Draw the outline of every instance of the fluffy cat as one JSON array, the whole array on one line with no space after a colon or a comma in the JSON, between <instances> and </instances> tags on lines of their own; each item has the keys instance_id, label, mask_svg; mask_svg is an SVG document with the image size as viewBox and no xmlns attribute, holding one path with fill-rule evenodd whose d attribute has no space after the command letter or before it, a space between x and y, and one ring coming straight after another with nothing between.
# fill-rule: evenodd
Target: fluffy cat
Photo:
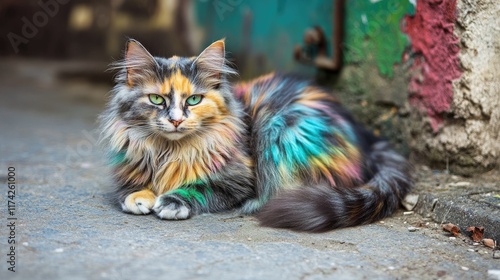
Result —
<instances>
[{"instance_id":1,"label":"fluffy cat","mask_svg":"<svg viewBox=\"0 0 500 280\"><path fill-rule=\"evenodd\" d=\"M154 212L159 218L171 220L186 219L196 214L237 209L247 214L256 213L262 225L305 231L321 231L373 222L391 214L411 188L408 165L405 159L392 150L387 143L372 135L355 122L348 112L326 91L306 81L290 76L272 73L249 82L233 85L228 82L227 76L237 73L227 64L223 39L212 44L197 57L185 58L176 56L169 58L154 57L138 42L131 39L127 43L124 59L114 64L113 68L119 70L112 96L101 119L103 140L107 143L117 189L116 194L123 211L136 214L147 214Z\"/></svg>"}]
</instances>

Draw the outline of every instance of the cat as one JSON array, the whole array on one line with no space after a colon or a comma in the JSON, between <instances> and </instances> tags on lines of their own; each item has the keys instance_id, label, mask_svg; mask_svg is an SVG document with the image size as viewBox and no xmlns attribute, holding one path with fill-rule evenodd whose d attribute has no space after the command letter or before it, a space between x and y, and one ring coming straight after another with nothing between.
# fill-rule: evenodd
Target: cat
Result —
<instances>
[{"instance_id":1,"label":"cat","mask_svg":"<svg viewBox=\"0 0 500 280\"><path fill-rule=\"evenodd\" d=\"M111 68L117 70L116 83L107 106L101 117L102 139L106 142L115 181L117 186L116 197L124 212L139 214L155 213L160 219L181 220L202 213L212 213L236 209L245 214L255 214L263 226L286 228L299 231L319 232L373 222L392 214L412 187L409 165L405 159L390 148L389 144L370 133L357 123L330 93L306 80L288 75L272 73L248 82L231 85L227 78L238 73L226 61L224 40L215 41L196 57L154 57L136 40L128 39L124 59L113 64Z\"/></svg>"}]
</instances>

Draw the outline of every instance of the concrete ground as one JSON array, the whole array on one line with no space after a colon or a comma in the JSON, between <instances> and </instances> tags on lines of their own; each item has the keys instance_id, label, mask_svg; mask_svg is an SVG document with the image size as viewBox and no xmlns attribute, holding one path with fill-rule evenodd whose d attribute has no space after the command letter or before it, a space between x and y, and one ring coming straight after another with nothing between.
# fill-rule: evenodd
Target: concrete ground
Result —
<instances>
[{"instance_id":1,"label":"concrete ground","mask_svg":"<svg viewBox=\"0 0 500 280\"><path fill-rule=\"evenodd\" d=\"M399 212L378 223L319 234L300 233L259 227L254 218L231 213L198 216L186 221L162 221L153 216L138 216L123 214L111 201L112 186L102 152L96 142L96 117L102 109L109 85L74 79L75 75L60 75L93 67L86 64L51 63L43 61L22 61L0 60L0 167L1 189L0 279L300 279L499 279L500 259L493 258L494 250L472 241L463 230L470 225L485 226L485 236L499 239L500 186L498 173L493 172L474 179L457 177L423 168L417 172L419 202L413 213ZM462 229L462 234L455 238L442 231L440 223L453 222ZM8 198L8 167L15 167L15 198ZM15 239L15 272L8 271L11 249L8 241ZM16 203L11 216L8 207L8 200ZM13 233L6 225L15 221Z\"/></svg>"}]
</instances>

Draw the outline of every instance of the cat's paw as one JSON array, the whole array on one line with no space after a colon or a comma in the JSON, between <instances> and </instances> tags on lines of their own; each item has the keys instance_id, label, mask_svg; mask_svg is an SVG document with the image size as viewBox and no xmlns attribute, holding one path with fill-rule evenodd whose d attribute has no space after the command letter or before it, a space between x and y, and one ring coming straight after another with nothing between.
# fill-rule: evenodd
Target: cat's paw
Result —
<instances>
[{"instance_id":1,"label":"cat's paw","mask_svg":"<svg viewBox=\"0 0 500 280\"><path fill-rule=\"evenodd\" d=\"M165 194L158 197L153 207L153 210L159 218L163 219L172 220L181 220L190 218L191 211L190 207L182 200L172 195Z\"/></svg>"},{"instance_id":2,"label":"cat's paw","mask_svg":"<svg viewBox=\"0 0 500 280\"><path fill-rule=\"evenodd\" d=\"M156 197L151 190L143 190L131 194L126 197L123 203L121 203L122 209L124 212L136 214L140 215L143 214L149 214L154 205Z\"/></svg>"}]
</instances>

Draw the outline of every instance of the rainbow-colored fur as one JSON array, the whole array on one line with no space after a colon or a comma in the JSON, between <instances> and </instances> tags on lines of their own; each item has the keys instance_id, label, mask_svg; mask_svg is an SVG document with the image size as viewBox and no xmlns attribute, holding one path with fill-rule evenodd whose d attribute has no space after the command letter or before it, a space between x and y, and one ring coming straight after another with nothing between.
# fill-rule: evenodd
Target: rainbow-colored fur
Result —
<instances>
[{"instance_id":1,"label":"rainbow-colored fur","mask_svg":"<svg viewBox=\"0 0 500 280\"><path fill-rule=\"evenodd\" d=\"M236 73L226 64L223 41L216 41L197 57L188 58L174 57L168 59L151 56L141 44L134 40L129 40L124 61L116 63L115 68L119 70L112 98L102 118L103 139L107 141L117 187L117 197L124 211L139 214L147 214L153 211L161 219L186 219L197 213L225 211L238 208L245 213L257 213L263 225L313 231L318 231L375 221L392 213L411 186L406 161L388 147L387 143L378 139L359 126L330 94L307 81L290 76L273 73L249 82L232 86L227 80L227 76Z\"/></svg>"}]
</instances>

